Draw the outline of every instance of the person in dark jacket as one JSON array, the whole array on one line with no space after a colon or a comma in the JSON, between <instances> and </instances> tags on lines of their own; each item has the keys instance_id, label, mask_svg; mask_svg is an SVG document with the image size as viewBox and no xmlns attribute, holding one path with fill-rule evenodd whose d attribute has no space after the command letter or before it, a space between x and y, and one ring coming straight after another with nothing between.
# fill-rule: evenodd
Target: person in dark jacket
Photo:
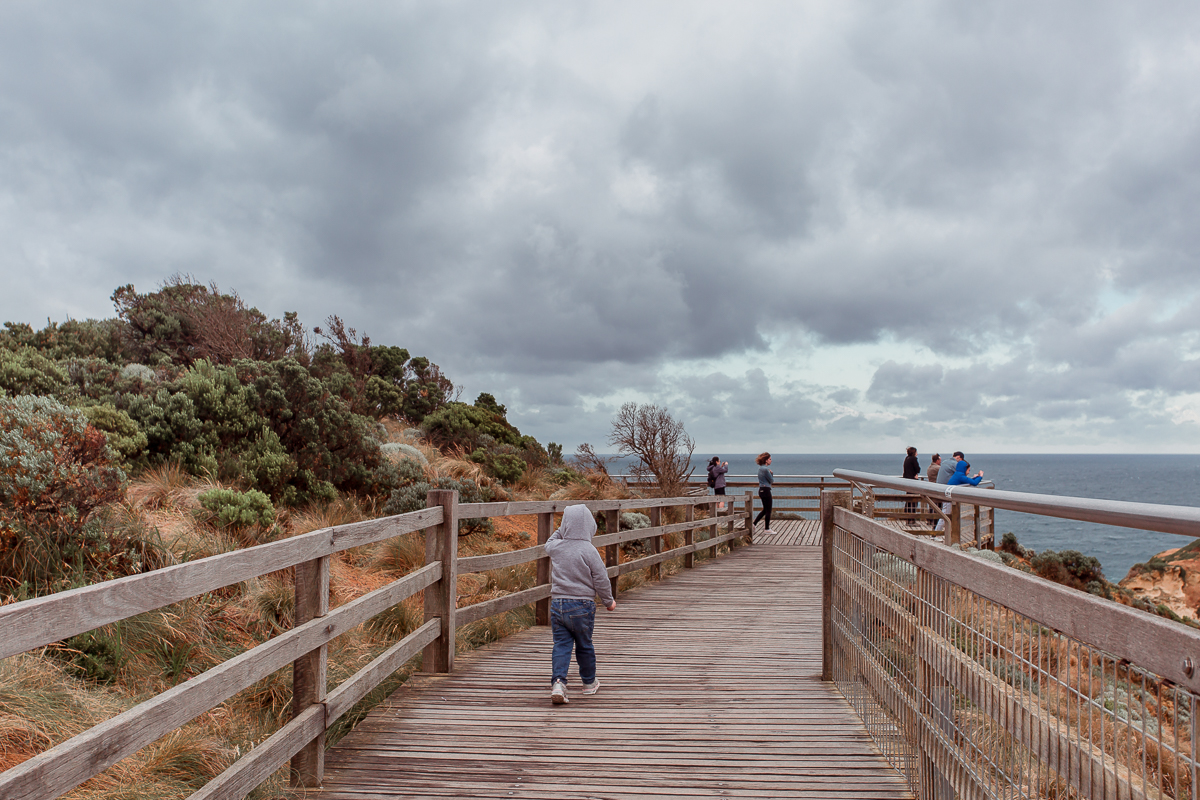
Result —
<instances>
[{"instance_id":1,"label":"person in dark jacket","mask_svg":"<svg viewBox=\"0 0 1200 800\"><path fill-rule=\"evenodd\" d=\"M907 454L903 464L902 478L916 480L921 472L916 447L911 446L907 448ZM908 496L905 505L905 523L909 525L916 524L915 516L918 510L918 500L913 496Z\"/></svg>"},{"instance_id":2,"label":"person in dark jacket","mask_svg":"<svg viewBox=\"0 0 1200 800\"><path fill-rule=\"evenodd\" d=\"M765 452L756 457L756 462L759 466L758 474L759 490L759 495L762 505L762 510L753 521L755 525L761 520L765 520L764 529L764 534L773 535L774 531L770 530L772 503L773 472L768 468L772 460L769 452Z\"/></svg>"},{"instance_id":3,"label":"person in dark jacket","mask_svg":"<svg viewBox=\"0 0 1200 800\"><path fill-rule=\"evenodd\" d=\"M726 496L726 480L725 476L728 471L728 462L720 462L718 457L713 457L710 461L707 468L710 486L712 486L715 495ZM724 509L725 505L724 500L718 504L718 509Z\"/></svg>"}]
</instances>

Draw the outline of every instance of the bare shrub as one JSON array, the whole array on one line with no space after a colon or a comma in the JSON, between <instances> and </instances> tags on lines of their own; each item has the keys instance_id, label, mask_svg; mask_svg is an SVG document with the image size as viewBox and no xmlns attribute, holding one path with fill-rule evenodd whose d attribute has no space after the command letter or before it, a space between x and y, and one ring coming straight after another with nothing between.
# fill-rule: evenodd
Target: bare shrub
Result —
<instances>
[{"instance_id":1,"label":"bare shrub","mask_svg":"<svg viewBox=\"0 0 1200 800\"><path fill-rule=\"evenodd\" d=\"M660 496L679 496L684 493L693 470L689 463L696 444L686 432L681 422L673 418L667 409L650 404L642 405L631 402L623 405L613 421L608 443L617 446L620 456L633 455L639 460L629 468L630 474L639 480L652 480L657 483Z\"/></svg>"}]
</instances>

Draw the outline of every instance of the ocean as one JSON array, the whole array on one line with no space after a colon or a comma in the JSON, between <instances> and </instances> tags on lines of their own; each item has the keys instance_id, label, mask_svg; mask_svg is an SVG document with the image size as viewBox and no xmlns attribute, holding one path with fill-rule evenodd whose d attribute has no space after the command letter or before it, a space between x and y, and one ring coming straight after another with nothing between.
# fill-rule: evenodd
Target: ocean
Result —
<instances>
[{"instance_id":1,"label":"ocean","mask_svg":"<svg viewBox=\"0 0 1200 800\"><path fill-rule=\"evenodd\" d=\"M966 453L973 472L980 467L999 490L1188 506L1200 504L1200 455L1003 455ZM999 535L1012 531L1023 545L1039 551L1073 549L1100 559L1106 578L1114 582L1121 580L1135 563L1144 562L1158 552L1186 544L1191 540L1180 536L996 510L996 530ZM839 455L773 454L772 468L776 475L829 475L836 468L900 476L904 453L881 455ZM756 475L755 454L695 453L696 476L702 478L707 460L716 454L729 463L730 475ZM932 453L919 453L922 471L928 466ZM620 459L609 468L611 472L623 471Z\"/></svg>"}]
</instances>

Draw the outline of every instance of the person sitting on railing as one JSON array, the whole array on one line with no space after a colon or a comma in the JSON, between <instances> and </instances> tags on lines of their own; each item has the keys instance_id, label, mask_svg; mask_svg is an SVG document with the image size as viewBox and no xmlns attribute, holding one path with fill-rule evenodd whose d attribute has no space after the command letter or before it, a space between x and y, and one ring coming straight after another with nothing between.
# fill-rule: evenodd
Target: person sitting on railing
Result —
<instances>
[{"instance_id":1,"label":"person sitting on railing","mask_svg":"<svg viewBox=\"0 0 1200 800\"><path fill-rule=\"evenodd\" d=\"M596 673L596 657L592 639L595 616L595 599L598 595L609 611L615 610L616 606L605 565L592 541L598 526L586 505L571 505L564 510L561 525L543 546L551 560L551 623L553 639L551 700L554 705L569 703L566 692L567 676L573 647L585 696L595 694L600 686Z\"/></svg>"}]
</instances>

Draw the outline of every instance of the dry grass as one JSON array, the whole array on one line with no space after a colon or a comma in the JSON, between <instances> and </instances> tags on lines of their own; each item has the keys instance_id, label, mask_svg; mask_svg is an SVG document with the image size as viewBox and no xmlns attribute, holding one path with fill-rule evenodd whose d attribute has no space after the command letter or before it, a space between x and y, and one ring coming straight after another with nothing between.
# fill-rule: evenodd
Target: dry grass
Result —
<instances>
[{"instance_id":1,"label":"dry grass","mask_svg":"<svg viewBox=\"0 0 1200 800\"><path fill-rule=\"evenodd\" d=\"M0 769L8 768L144 700L262 643L290 627L294 611L293 574L288 570L253 579L100 629L96 633L115 643L119 654L111 686L85 681L71 663L80 650L49 649L0 661ZM275 731L290 715L291 669L283 669L82 785L68 797L96 800L184 798ZM277 514L274 528L231 535L208 524L197 497L220 483L189 476L171 464L146 472L132 483L119 512L122 523L154 531L177 561L193 560L253 545L267 535L290 536L374 518L377 508L351 498ZM413 533L335 555L330 564L331 605L337 607L378 588L425 564L424 535ZM418 594L329 644L329 685L341 683L423 622L422 598ZM563 486L552 479L553 471L535 468L509 491L518 499L610 499L631 497L627 489L598 472ZM468 556L524 549L536 543L537 515L494 519L494 532L461 538L460 555ZM460 608L534 586L536 570L533 563L459 578ZM457 645L465 651L533 625L533 607L528 606L463 627ZM444 457L424 441L408 441L429 458L428 477L468 478L486 486L492 482L479 465L461 457ZM384 682L330 730L331 744L419 668L419 656ZM256 798L288 796L285 768L250 795ZM621 577L620 589L627 590L646 581L644 570ZM680 569L678 558L663 564L664 576ZM400 441L404 423L389 423L389 432ZM671 536L667 545L676 546L683 537Z\"/></svg>"}]
</instances>

